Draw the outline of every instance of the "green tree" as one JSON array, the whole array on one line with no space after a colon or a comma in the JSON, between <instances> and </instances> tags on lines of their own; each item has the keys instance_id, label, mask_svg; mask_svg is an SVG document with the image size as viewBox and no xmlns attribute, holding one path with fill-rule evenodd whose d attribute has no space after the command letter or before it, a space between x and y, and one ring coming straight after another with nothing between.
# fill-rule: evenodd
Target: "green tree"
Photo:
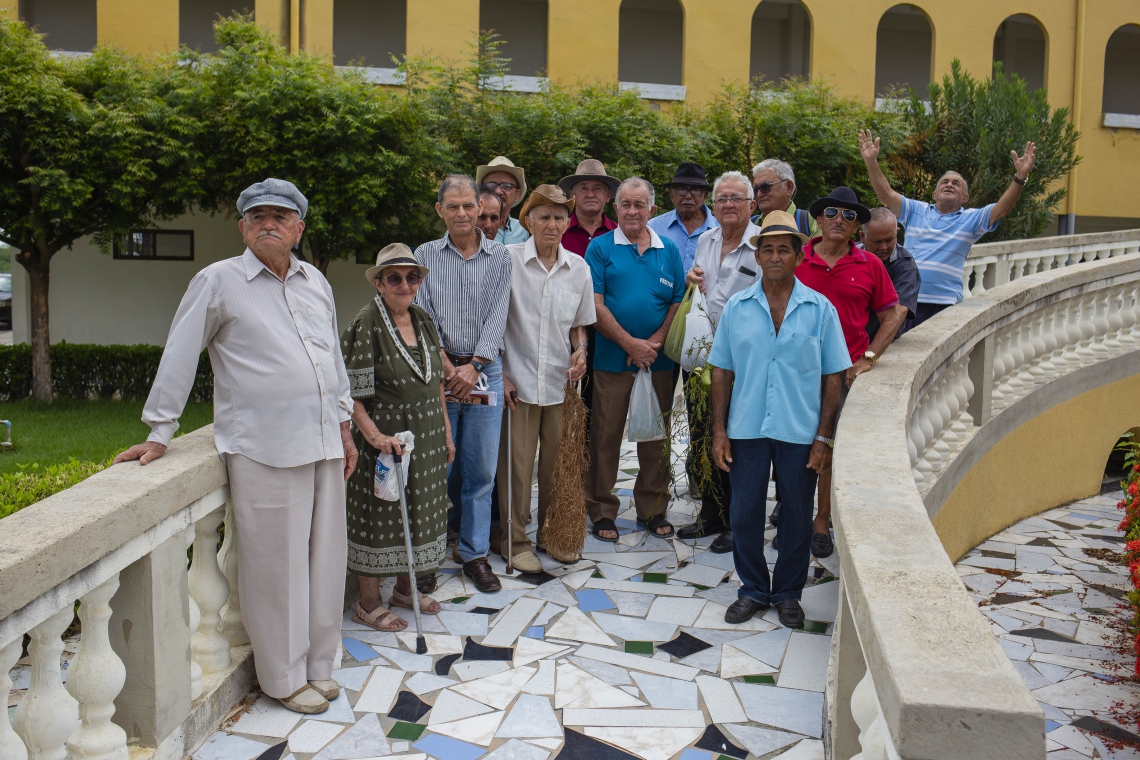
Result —
<instances>
[{"instance_id":1,"label":"green tree","mask_svg":"<svg viewBox=\"0 0 1140 760\"><path fill-rule=\"evenodd\" d=\"M956 59L942 82L929 84L929 107L913 92L902 113L907 135L887 159L897 191L911 198L929 200L937 179L950 169L963 174L969 185L969 207L981 207L997 201L1010 184L1013 172L1010 150L1022 151L1026 141L1036 142L1036 163L1017 203L995 231L981 239L987 241L1027 238L1039 235L1052 220L1054 211L1067 193L1062 180L1080 160L1075 151L1079 133L1070 121L1068 108L1050 109L1045 90L1030 91L1019 76L1006 77L998 62L993 79L977 80L963 70Z\"/></svg>"},{"instance_id":2,"label":"green tree","mask_svg":"<svg viewBox=\"0 0 1140 760\"><path fill-rule=\"evenodd\" d=\"M186 122L170 100L172 75L169 61L149 61L109 48L100 48L92 56L55 58L46 50L39 36L21 23L0 18L0 184L0 240L15 248L15 260L28 271L30 288L33 395L48 402L52 397L49 318L50 263L56 252L89 235L106 251L119 234L182 213L194 190L191 170L192 156L185 146Z\"/></svg>"}]
</instances>

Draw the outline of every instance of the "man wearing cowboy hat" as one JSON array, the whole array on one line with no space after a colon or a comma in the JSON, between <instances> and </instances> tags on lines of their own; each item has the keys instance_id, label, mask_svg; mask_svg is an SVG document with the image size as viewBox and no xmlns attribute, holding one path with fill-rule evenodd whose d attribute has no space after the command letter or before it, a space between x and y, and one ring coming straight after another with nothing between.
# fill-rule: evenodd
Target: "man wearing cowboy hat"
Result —
<instances>
[{"instance_id":1,"label":"man wearing cowboy hat","mask_svg":"<svg viewBox=\"0 0 1140 760\"><path fill-rule=\"evenodd\" d=\"M508 246L512 259L512 280L504 349L504 394L510 413L510 449L507 445L507 430L502 433L498 471L501 525L508 525L507 510L511 510L513 566L524 572L542 572L542 564L532 551L525 524L530 513L531 488L536 452L538 456L538 543L542 547L542 531L550 498L550 483L557 454L566 379L577 382L586 372L585 327L596 320L590 269L583 258L568 251L560 244L576 202L557 186L546 184L534 189L520 211L521 224L533 235L525 242ZM512 501L507 504L507 457L511 457ZM578 557L551 555L555 560L574 563Z\"/></svg>"},{"instance_id":2,"label":"man wearing cowboy hat","mask_svg":"<svg viewBox=\"0 0 1140 760\"><path fill-rule=\"evenodd\" d=\"M509 211L520 204L526 193L525 171L520 167L516 167L507 157L497 156L486 165L478 166L475 180L481 190L489 190L497 194L502 200L503 212L500 229L495 241L507 245L523 242L529 237L529 233L524 229L518 220L509 216Z\"/></svg>"},{"instance_id":3,"label":"man wearing cowboy hat","mask_svg":"<svg viewBox=\"0 0 1140 760\"><path fill-rule=\"evenodd\" d=\"M293 712L321 713L340 692L331 675L339 641L347 551L345 481L355 468L357 453L348 428L354 405L341 351L332 290L320 271L290 254L302 235L308 201L291 182L270 178L246 189L238 198L239 227L246 245L245 254L208 265L193 278L175 316L142 418L153 430L147 440L116 457L116 463L137 459L143 465L163 455L175 431L193 383L201 349L208 348L215 378L214 438L226 464L237 533L242 536L238 575L244 625L251 639L260 688Z\"/></svg>"},{"instance_id":4,"label":"man wearing cowboy hat","mask_svg":"<svg viewBox=\"0 0 1140 760\"><path fill-rule=\"evenodd\" d=\"M808 209L819 225L822 235L811 240L806 247L803 263L796 270L796 277L810 288L824 295L837 311L852 365L847 371L843 388L843 398L858 375L871 370L898 332L904 312L895 308L899 300L886 268L879 258L856 245L853 238L861 224L871 220L870 210L858 202L857 195L849 188L841 186L834 189L829 196L815 200ZM820 473L818 508L811 546L812 553L818 557L828 557L834 549L829 527L831 504L831 473L829 468ZM878 316L880 327L873 342L869 340L866 328L871 312Z\"/></svg>"},{"instance_id":5,"label":"man wearing cowboy hat","mask_svg":"<svg viewBox=\"0 0 1140 760\"><path fill-rule=\"evenodd\" d=\"M794 274L804 255L801 247L805 239L788 213L774 210L766 215L759 233L751 238L762 279L729 299L721 314L709 359L712 370L711 404L713 433L713 458L717 467L728 472L732 487L731 526L735 536L733 560L741 581L737 599L725 612L726 623L741 623L775 605L782 625L802 629L805 617L799 602L810 562L812 504L817 476L829 468L843 372L850 364L838 316L828 300L799 281ZM764 554L765 515L768 474L773 467L782 487L782 507L779 554L771 577Z\"/></svg>"},{"instance_id":6,"label":"man wearing cowboy hat","mask_svg":"<svg viewBox=\"0 0 1140 760\"><path fill-rule=\"evenodd\" d=\"M662 236L669 238L676 244L681 255L683 268L686 272L691 268L695 254L699 237L708 230L720 225L705 202L712 187L708 182L705 171L698 163L686 162L680 164L667 188L675 209L650 220L649 227Z\"/></svg>"}]
</instances>

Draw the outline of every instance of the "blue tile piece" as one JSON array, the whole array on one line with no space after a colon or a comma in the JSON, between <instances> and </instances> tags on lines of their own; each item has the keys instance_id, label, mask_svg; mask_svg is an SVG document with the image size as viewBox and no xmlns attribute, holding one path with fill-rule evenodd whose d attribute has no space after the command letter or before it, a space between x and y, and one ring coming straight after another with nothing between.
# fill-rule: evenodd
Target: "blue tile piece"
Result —
<instances>
[{"instance_id":1,"label":"blue tile piece","mask_svg":"<svg viewBox=\"0 0 1140 760\"><path fill-rule=\"evenodd\" d=\"M600 610L613 609L617 609L611 599L600 589L575 590L579 608L583 612L590 612Z\"/></svg>"},{"instance_id":2,"label":"blue tile piece","mask_svg":"<svg viewBox=\"0 0 1140 760\"><path fill-rule=\"evenodd\" d=\"M1046 720L1046 734L1061 726L1061 724L1055 721L1050 720Z\"/></svg>"},{"instance_id":3,"label":"blue tile piece","mask_svg":"<svg viewBox=\"0 0 1140 760\"><path fill-rule=\"evenodd\" d=\"M378 653L370 647L357 639L345 637L343 641L344 648L353 658L360 662L366 662L379 657Z\"/></svg>"},{"instance_id":4,"label":"blue tile piece","mask_svg":"<svg viewBox=\"0 0 1140 760\"><path fill-rule=\"evenodd\" d=\"M619 518L614 521L616 526L620 528L627 528L631 530L636 530L637 528L636 521L624 518Z\"/></svg>"},{"instance_id":5,"label":"blue tile piece","mask_svg":"<svg viewBox=\"0 0 1140 760\"><path fill-rule=\"evenodd\" d=\"M616 490L616 495L620 497L620 496L633 497L633 490L628 488L624 488Z\"/></svg>"},{"instance_id":6,"label":"blue tile piece","mask_svg":"<svg viewBox=\"0 0 1140 760\"><path fill-rule=\"evenodd\" d=\"M631 582L642 582L642 577L639 573L639 575L633 576L628 579L627 580Z\"/></svg>"},{"instance_id":7,"label":"blue tile piece","mask_svg":"<svg viewBox=\"0 0 1140 760\"><path fill-rule=\"evenodd\" d=\"M544 639L544 626L532 626L523 634L525 637L542 640Z\"/></svg>"},{"instance_id":8,"label":"blue tile piece","mask_svg":"<svg viewBox=\"0 0 1140 760\"><path fill-rule=\"evenodd\" d=\"M440 760L474 760L484 754L486 750L476 745L440 735L430 733L412 745L414 748Z\"/></svg>"},{"instance_id":9,"label":"blue tile piece","mask_svg":"<svg viewBox=\"0 0 1140 760\"><path fill-rule=\"evenodd\" d=\"M711 760L712 757L710 753L697 750L690 748L686 748L682 753L679 760Z\"/></svg>"}]
</instances>

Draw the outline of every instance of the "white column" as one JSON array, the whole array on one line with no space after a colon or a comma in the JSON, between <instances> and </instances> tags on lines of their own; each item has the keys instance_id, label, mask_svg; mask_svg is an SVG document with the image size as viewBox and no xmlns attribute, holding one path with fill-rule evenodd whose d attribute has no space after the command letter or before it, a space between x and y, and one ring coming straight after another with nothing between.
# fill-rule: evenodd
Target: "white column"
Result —
<instances>
[{"instance_id":1,"label":"white column","mask_svg":"<svg viewBox=\"0 0 1140 760\"><path fill-rule=\"evenodd\" d=\"M1028 346L1025 340L1025 318L1014 325L1011 331L1011 352L1014 358L1015 369L1010 373L1009 384L1014 393L1015 400L1023 397L1031 388L1032 379L1027 374L1027 360L1029 356Z\"/></svg>"},{"instance_id":2,"label":"white column","mask_svg":"<svg viewBox=\"0 0 1140 760\"><path fill-rule=\"evenodd\" d=\"M973 296L978 296L986 292L984 281L988 265L984 264L974 264L975 284L972 293Z\"/></svg>"},{"instance_id":3,"label":"white column","mask_svg":"<svg viewBox=\"0 0 1140 760\"><path fill-rule=\"evenodd\" d=\"M73 605L69 602L64 608L32 629L29 651L31 659L31 684L14 714L14 729L24 743L29 760L64 760L67 755L66 740L77 728L79 707L75 699L68 693L63 684L60 662L63 649L62 635L74 619Z\"/></svg>"},{"instance_id":4,"label":"white column","mask_svg":"<svg viewBox=\"0 0 1140 760\"><path fill-rule=\"evenodd\" d=\"M862 751L850 760L899 760L899 756L893 745L874 688L869 669L853 692L851 702L852 716L860 729L859 740Z\"/></svg>"},{"instance_id":5,"label":"white column","mask_svg":"<svg viewBox=\"0 0 1140 760\"><path fill-rule=\"evenodd\" d=\"M9 713L5 703L4 708L0 710L0 758L7 760L27 760L28 754L23 743L20 738L13 730L9 722ZM22 634L6 645L0 648L0 695L4 695L6 699L12 688L12 682L9 676L9 672L15 665L22 653Z\"/></svg>"},{"instance_id":6,"label":"white column","mask_svg":"<svg viewBox=\"0 0 1140 760\"><path fill-rule=\"evenodd\" d=\"M126 670L121 660L111 647L108 634L108 625L111 615L110 601L119 587L119 576L117 572L113 577L90 592L81 599L79 614L82 628L79 650L69 668L67 690L79 703L80 726L67 742L69 760L129 760L126 731L111 721L116 709L113 703L125 684Z\"/></svg>"},{"instance_id":7,"label":"white column","mask_svg":"<svg viewBox=\"0 0 1140 760\"><path fill-rule=\"evenodd\" d=\"M1039 387L1045 383L1045 371L1041 365L1046 355L1046 344L1043 336L1044 328L1045 309L1043 306L1029 318L1029 333L1033 356L1028 368L1029 374L1032 379L1034 388Z\"/></svg>"},{"instance_id":8,"label":"white column","mask_svg":"<svg viewBox=\"0 0 1140 760\"><path fill-rule=\"evenodd\" d=\"M242 621L238 585L238 538L232 502L227 500L225 512L223 543L218 556L219 565L229 584L229 596L226 604L221 611L220 631L227 639L231 647L251 643Z\"/></svg>"},{"instance_id":9,"label":"white column","mask_svg":"<svg viewBox=\"0 0 1140 760\"><path fill-rule=\"evenodd\" d=\"M996 330L994 336L994 343L991 386L991 416L995 414L1005 406L1006 400L1002 387L1002 382L1006 373L1003 348L1003 330Z\"/></svg>"},{"instance_id":10,"label":"white column","mask_svg":"<svg viewBox=\"0 0 1140 760\"><path fill-rule=\"evenodd\" d=\"M911 414L910 434L908 437L915 447L915 459L913 470L915 483L921 493L927 483L932 481L932 471L929 463L925 458L925 450L926 442L925 433L922 427L921 422L923 415L920 400L918 400Z\"/></svg>"},{"instance_id":11,"label":"white column","mask_svg":"<svg viewBox=\"0 0 1140 760\"><path fill-rule=\"evenodd\" d=\"M1082 365L1082 361L1078 351L1082 335L1082 330L1080 326L1080 296L1072 296L1066 303L1067 308L1065 321L1066 329L1066 340L1064 344L1063 358L1069 371L1079 369Z\"/></svg>"},{"instance_id":12,"label":"white column","mask_svg":"<svg viewBox=\"0 0 1140 760\"><path fill-rule=\"evenodd\" d=\"M932 396L934 404L934 419L938 421L935 446L938 450L939 454L944 466L949 463L951 453L957 442L956 437L950 428L949 424L954 417L949 405L949 367L943 375L932 388Z\"/></svg>"},{"instance_id":13,"label":"white column","mask_svg":"<svg viewBox=\"0 0 1140 760\"><path fill-rule=\"evenodd\" d=\"M201 665L203 673L211 673L223 670L230 665L229 640L219 632L220 612L228 599L229 585L218 564L217 548L219 537L217 530L224 518L225 508L220 508L200 519L196 526L193 557L189 578L190 595L197 601L201 614L201 620L192 638L192 656Z\"/></svg>"},{"instance_id":14,"label":"white column","mask_svg":"<svg viewBox=\"0 0 1140 760\"><path fill-rule=\"evenodd\" d=\"M1052 344L1053 348L1049 360L1054 368L1054 377L1059 377L1065 374L1069 368L1064 356L1065 349L1068 339L1066 319L1067 319L1067 303L1063 301L1053 304Z\"/></svg>"},{"instance_id":15,"label":"white column","mask_svg":"<svg viewBox=\"0 0 1140 760\"><path fill-rule=\"evenodd\" d=\"M197 699L203 692L203 670L191 649L190 672L190 701ZM192 592L188 596L188 620L191 638L195 635L201 620L201 612ZM193 546L196 534L195 526L191 526L185 531L187 548Z\"/></svg>"},{"instance_id":16,"label":"white column","mask_svg":"<svg viewBox=\"0 0 1140 760\"><path fill-rule=\"evenodd\" d=\"M1107 304L1107 312L1108 330L1105 337L1104 344L1110 357L1119 355L1123 350L1119 338L1123 322L1122 316L1124 296L1122 286L1114 286L1108 289Z\"/></svg>"},{"instance_id":17,"label":"white column","mask_svg":"<svg viewBox=\"0 0 1140 760\"><path fill-rule=\"evenodd\" d=\"M1107 316L1111 294L1111 287L1095 291L1091 295L1095 304L1093 316L1094 330L1094 336L1091 346L1093 350L1095 361L1099 362L1109 358L1110 352L1105 343L1110 326Z\"/></svg>"},{"instance_id":18,"label":"white column","mask_svg":"<svg viewBox=\"0 0 1140 760\"><path fill-rule=\"evenodd\" d=\"M930 465L932 473L936 476L941 471L943 462L941 455L936 445L940 428L941 422L933 401L934 386L930 386L922 397L920 422L926 441L925 457ZM928 485L933 484L933 478L927 480Z\"/></svg>"},{"instance_id":19,"label":"white column","mask_svg":"<svg viewBox=\"0 0 1140 760\"><path fill-rule=\"evenodd\" d=\"M970 355L962 356L960 364L960 376L961 380L959 385L960 393L959 397L960 403L959 421L961 426L960 439L963 433L968 432L974 427L974 421L969 411L969 402L973 397L976 390L969 373Z\"/></svg>"},{"instance_id":20,"label":"white column","mask_svg":"<svg viewBox=\"0 0 1140 760\"><path fill-rule=\"evenodd\" d=\"M1121 315L1122 325L1118 337L1122 352L1129 352L1135 350L1137 346L1133 333L1133 329L1137 320L1136 306L1134 299L1136 288L1136 283L1130 283L1122 287Z\"/></svg>"},{"instance_id":21,"label":"white column","mask_svg":"<svg viewBox=\"0 0 1140 760\"><path fill-rule=\"evenodd\" d=\"M1079 327L1081 336L1079 345L1076 350L1082 367L1095 363L1096 359L1092 344L1095 334L1095 325L1093 313L1095 308L1095 293L1085 293L1076 297L1080 307L1080 318Z\"/></svg>"}]
</instances>

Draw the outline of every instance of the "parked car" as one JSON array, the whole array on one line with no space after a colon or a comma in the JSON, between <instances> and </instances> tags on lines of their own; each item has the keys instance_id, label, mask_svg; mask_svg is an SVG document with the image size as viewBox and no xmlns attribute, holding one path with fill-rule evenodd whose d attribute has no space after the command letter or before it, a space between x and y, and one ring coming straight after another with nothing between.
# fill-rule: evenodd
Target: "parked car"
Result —
<instances>
[{"instance_id":1,"label":"parked car","mask_svg":"<svg viewBox=\"0 0 1140 760\"><path fill-rule=\"evenodd\" d=\"M12 281L10 273L0 273L0 327L7 329L12 329Z\"/></svg>"}]
</instances>

